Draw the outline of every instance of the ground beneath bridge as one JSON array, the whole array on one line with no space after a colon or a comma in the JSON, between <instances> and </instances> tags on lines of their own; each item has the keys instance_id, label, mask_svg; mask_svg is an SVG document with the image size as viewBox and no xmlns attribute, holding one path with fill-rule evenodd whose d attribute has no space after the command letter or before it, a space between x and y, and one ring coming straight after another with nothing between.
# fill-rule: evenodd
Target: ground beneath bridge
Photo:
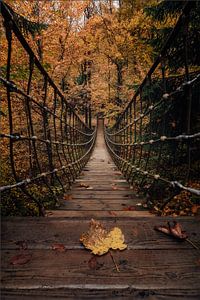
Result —
<instances>
[{"instance_id":1,"label":"ground beneath bridge","mask_svg":"<svg viewBox=\"0 0 200 300\"><path fill-rule=\"evenodd\" d=\"M102 123L100 123L95 149L90 160L70 191L61 202L61 206L59 210L49 212L47 217L43 218L29 217L20 218L15 217L3 218L2 223L2 299L112 299L200 299L200 256L199 251L186 241L180 242L154 230L154 226L173 219L164 217L156 217L141 209L138 203L142 203L143 199L136 197L121 174L116 168L107 152L104 144ZM109 254L99 257L95 257L85 250L79 240L82 233L87 230L91 217L99 220L108 230L117 225L122 229L128 248L123 251L115 251L113 254L121 272L117 272ZM187 231L191 240L197 244L200 240L200 222L198 218L175 218ZM19 254L22 258L21 264L10 264L16 261Z\"/></svg>"}]
</instances>

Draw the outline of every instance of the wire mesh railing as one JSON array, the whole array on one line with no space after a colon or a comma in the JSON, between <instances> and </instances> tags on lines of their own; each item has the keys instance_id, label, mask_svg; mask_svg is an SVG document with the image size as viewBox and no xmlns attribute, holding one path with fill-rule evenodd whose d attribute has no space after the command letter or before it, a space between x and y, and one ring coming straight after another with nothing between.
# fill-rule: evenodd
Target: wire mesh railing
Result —
<instances>
[{"instance_id":1,"label":"wire mesh railing","mask_svg":"<svg viewBox=\"0 0 200 300\"><path fill-rule=\"evenodd\" d=\"M162 208L176 195L183 189L199 198L200 194L199 186L200 164L200 83L200 75L197 42L194 47L191 25L193 19L193 13L196 3L195 1L188 1L183 8L182 12L175 26L145 78L137 90L131 101L118 119L112 128L105 127L105 137L108 149L114 161L130 183L147 194L152 203L155 199L163 199ZM170 69L173 73L175 71L181 76L170 78Z\"/></svg>"},{"instance_id":2,"label":"wire mesh railing","mask_svg":"<svg viewBox=\"0 0 200 300\"><path fill-rule=\"evenodd\" d=\"M1 73L0 77L1 89L1 131L0 135L1 141L1 185L0 190L2 199L12 199L15 203L22 196L26 198L37 205L39 215L44 215L44 203L46 198L51 197L56 203L57 199L56 195L60 190L64 191L69 188L88 160L95 142L96 130L88 127L81 119L67 101L60 90L45 70L19 29L9 8L5 3L0 2L0 6L6 43L4 53L7 53L1 65Z\"/></svg>"}]
</instances>

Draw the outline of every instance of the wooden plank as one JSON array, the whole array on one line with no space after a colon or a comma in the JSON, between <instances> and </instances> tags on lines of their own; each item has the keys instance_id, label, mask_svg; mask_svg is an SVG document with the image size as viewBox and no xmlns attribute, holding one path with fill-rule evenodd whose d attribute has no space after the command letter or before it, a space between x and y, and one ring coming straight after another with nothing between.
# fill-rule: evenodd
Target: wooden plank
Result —
<instances>
[{"instance_id":1,"label":"wooden plank","mask_svg":"<svg viewBox=\"0 0 200 300\"><path fill-rule=\"evenodd\" d=\"M89 188L88 189L86 188L80 187L76 187L76 192L78 192L82 193L82 191L86 190L92 190L96 192L97 193L102 191L106 192L110 192L114 190L113 189L111 186L99 186L89 185ZM118 187L117 190L122 191L127 191L127 187ZM72 190L74 190L73 188Z\"/></svg>"},{"instance_id":2,"label":"wooden plank","mask_svg":"<svg viewBox=\"0 0 200 300\"><path fill-rule=\"evenodd\" d=\"M74 200L62 202L60 209L69 210L95 210L93 211L100 210L106 210L104 211L110 210L114 210L119 211L127 209L132 206L134 206L130 209L135 210L140 210L140 207L135 207L138 201L139 200L136 201L131 199L122 201L121 199L118 199L119 201L112 199L96 199L86 200L81 199L77 200Z\"/></svg>"},{"instance_id":3,"label":"wooden plank","mask_svg":"<svg viewBox=\"0 0 200 300\"><path fill-rule=\"evenodd\" d=\"M93 199L93 200L97 199L103 199L104 201L104 197L107 200L112 199L110 200L116 199L117 201L120 200L125 201L123 200L133 199L139 201L138 199L133 192L129 191L114 191L108 192L110 191L104 192L99 191L97 192L90 190L86 191L84 190L80 192L78 191L76 192L72 190L70 194L68 194L72 196L72 199L84 199L88 200Z\"/></svg>"},{"instance_id":4,"label":"wooden plank","mask_svg":"<svg viewBox=\"0 0 200 300\"><path fill-rule=\"evenodd\" d=\"M11 265L9 262L12 257L18 254L19 250L10 250L2 251L3 256L2 263L2 287L8 289L41 288L66 288L71 285L79 286L92 285L94 287L111 285L116 286L129 286L133 289L176 289L199 290L200 274L200 270L197 257L195 250L170 250L135 250L115 251L114 255L116 263L119 265L120 273L116 271L109 254L97 258L99 270L92 270L88 263L92 256L88 250L68 250L65 252L58 252L51 250L31 250L32 258L30 262L24 265L16 266Z\"/></svg>"},{"instance_id":5,"label":"wooden plank","mask_svg":"<svg viewBox=\"0 0 200 300\"><path fill-rule=\"evenodd\" d=\"M111 171L110 168L108 168L101 166L101 169L100 167L95 169L94 170L95 166L94 165L94 167L83 170L85 169L82 170L84 171L83 174L86 175L87 175L88 172L92 175L90 176L95 175L101 175L103 174L108 175L107 173L108 171L110 176L115 175L113 171L112 173L112 169Z\"/></svg>"},{"instance_id":6,"label":"wooden plank","mask_svg":"<svg viewBox=\"0 0 200 300\"><path fill-rule=\"evenodd\" d=\"M80 210L75 210L77 211L71 210L67 210L69 211L63 210L48 210L46 211L47 217L53 218L52 217L76 218L92 219L91 218L103 219L111 217L119 219L120 218L128 218L141 217L141 218L148 217L153 218L156 216L152 214L151 214L147 211L108 211L98 211L100 210L95 211L87 210L88 211Z\"/></svg>"},{"instance_id":7,"label":"wooden plank","mask_svg":"<svg viewBox=\"0 0 200 300\"><path fill-rule=\"evenodd\" d=\"M2 223L2 249L17 249L20 247L16 245L16 241L25 240L27 241L29 249L50 249L53 243L63 243L67 249L82 249L82 244L78 241L82 233L88 230L90 221L90 215L87 220L80 217L79 219L53 218L17 218L13 218L5 219ZM107 230L117 226L123 231L125 239L129 249L193 249L189 243L185 242L180 242L154 230L155 225L165 224L169 220L174 220L171 218L159 218L145 217L132 218L126 213L127 217L123 219L119 219L106 212L105 218L99 219ZM200 221L195 219L187 218L177 219L188 233L190 239L195 242L200 240Z\"/></svg>"},{"instance_id":8,"label":"wooden plank","mask_svg":"<svg viewBox=\"0 0 200 300\"><path fill-rule=\"evenodd\" d=\"M101 162L94 162L92 163L87 163L85 167L84 166L83 171L87 171L89 168L89 170L92 169L92 171L96 171L98 172L101 168L102 170L102 166L108 170L113 171L113 172L117 170L117 168L113 163L112 165L110 164L105 163ZM95 166L95 170L94 168Z\"/></svg>"},{"instance_id":9,"label":"wooden plank","mask_svg":"<svg viewBox=\"0 0 200 300\"><path fill-rule=\"evenodd\" d=\"M118 300L131 299L137 300L141 299L156 300L168 300L172 299L179 300L200 300L200 290L198 289L193 290L179 289L164 290L148 289L135 289L130 287L132 286L124 285L117 286L109 285L101 287L100 286L84 285L71 285L66 288L50 289L46 288L40 289L31 289L27 290L25 289L7 290L2 292L2 299L7 300L24 300L37 299L35 300L70 299L108 299L112 300L117 298Z\"/></svg>"},{"instance_id":10,"label":"wooden plank","mask_svg":"<svg viewBox=\"0 0 200 300\"><path fill-rule=\"evenodd\" d=\"M101 173L98 175L91 175L91 173L89 174L84 174L79 176L78 179L82 179L86 180L91 179L94 181L101 179L101 180L106 181L108 179L110 181L121 179L121 180L125 180L123 176L118 175L114 175L106 173L106 174Z\"/></svg>"},{"instance_id":11,"label":"wooden plank","mask_svg":"<svg viewBox=\"0 0 200 300\"><path fill-rule=\"evenodd\" d=\"M124 176L121 174L115 174L117 170L115 171L114 171L111 169L103 166L99 167L94 166L90 168L87 168L89 169L83 171L82 173L83 175L87 175L91 174L91 176L94 175L98 176L102 174L106 174L104 175L110 174L112 176Z\"/></svg>"},{"instance_id":12,"label":"wooden plank","mask_svg":"<svg viewBox=\"0 0 200 300\"><path fill-rule=\"evenodd\" d=\"M102 165L111 170L117 170L117 168L115 164L114 163L110 164L112 163L108 164L109 163L105 164L101 163L103 162L94 162L90 163L90 161L83 170L92 168L93 169L95 168L93 167L98 168L102 168Z\"/></svg>"},{"instance_id":13,"label":"wooden plank","mask_svg":"<svg viewBox=\"0 0 200 300\"><path fill-rule=\"evenodd\" d=\"M119 179L117 176L117 179L110 179L106 180L102 178L99 181L98 179L98 183L102 185L105 184L119 183L122 184L128 184L126 180L124 179ZM81 178L76 179L76 180L74 184L83 182L88 183L88 182L89 181L83 178L85 177ZM92 184L93 183L97 184L97 181L92 178L89 179L89 180Z\"/></svg>"},{"instance_id":14,"label":"wooden plank","mask_svg":"<svg viewBox=\"0 0 200 300\"><path fill-rule=\"evenodd\" d=\"M113 190L111 191L98 191L98 195L102 195L103 196L107 195L107 199L110 196L118 196L123 198L123 196L127 197L131 195L135 197L135 195L133 191L131 190L119 191L121 190ZM74 194L72 195L76 197L77 195L82 197L85 198L86 196L90 196L93 195L95 197L97 195L96 190L90 190L86 188L83 188L81 191L81 193L74 188L74 189L72 188L71 192ZM70 195L70 190L69 193Z\"/></svg>"},{"instance_id":15,"label":"wooden plank","mask_svg":"<svg viewBox=\"0 0 200 300\"><path fill-rule=\"evenodd\" d=\"M91 189L92 190L97 192L102 191L106 193L106 192L110 192L113 191L112 185L97 185L91 184L93 185L88 184L89 186L89 188L88 189L80 186L80 185L73 186L73 189L72 187L71 191L80 192L82 193L82 191L89 190ZM129 187L125 186L124 187L122 186L117 186L117 190L120 191L127 191L127 188Z\"/></svg>"},{"instance_id":16,"label":"wooden plank","mask_svg":"<svg viewBox=\"0 0 200 300\"><path fill-rule=\"evenodd\" d=\"M97 182L93 180L90 180L90 185L96 186L99 187L112 187L114 185L118 187L124 187L128 189L130 188L129 183L124 180L118 180L110 181L112 180L107 181L103 181ZM79 181L75 182L73 185L73 187L80 187L80 184L84 183L87 184L89 183L83 180Z\"/></svg>"}]
</instances>

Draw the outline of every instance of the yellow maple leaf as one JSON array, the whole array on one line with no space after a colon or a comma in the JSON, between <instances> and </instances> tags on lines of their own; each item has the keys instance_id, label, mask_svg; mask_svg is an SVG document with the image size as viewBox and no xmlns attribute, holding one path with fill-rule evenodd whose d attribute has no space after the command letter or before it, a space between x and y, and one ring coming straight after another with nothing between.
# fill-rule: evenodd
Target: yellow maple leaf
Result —
<instances>
[{"instance_id":1,"label":"yellow maple leaf","mask_svg":"<svg viewBox=\"0 0 200 300\"><path fill-rule=\"evenodd\" d=\"M127 248L127 246L124 242L124 236L122 233L121 229L117 227L115 227L109 232L106 231L100 222L96 221L93 218L90 223L90 226L88 232L82 234L80 238L80 240L86 248L92 250L92 253L96 255L102 255L106 253L111 249L116 250L116 249L123 250Z\"/></svg>"}]
</instances>

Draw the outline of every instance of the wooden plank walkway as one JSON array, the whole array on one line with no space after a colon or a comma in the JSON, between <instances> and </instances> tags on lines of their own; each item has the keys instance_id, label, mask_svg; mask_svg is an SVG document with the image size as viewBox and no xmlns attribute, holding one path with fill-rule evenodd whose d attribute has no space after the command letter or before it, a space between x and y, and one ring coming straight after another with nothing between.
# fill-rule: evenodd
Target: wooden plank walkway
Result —
<instances>
[{"instance_id":1,"label":"wooden plank walkway","mask_svg":"<svg viewBox=\"0 0 200 300\"><path fill-rule=\"evenodd\" d=\"M143 201L135 196L111 160L105 148L103 137L102 124L100 124L96 146L91 159L73 186L69 194L62 202L59 210L49 212L48 217L42 218L30 217L22 218L12 217L2 219L2 292L1 299L11 300L18 299L100 299L146 299L150 300L159 299L200 299L200 256L199 251L195 249L187 242L180 242L164 235L154 230L154 226L164 223L173 218L156 217L143 210L137 204ZM88 229L89 222L92 217L98 219L108 229L117 226L121 228L125 237L125 242L129 245L126 250L112 252L120 269L120 273L115 270L110 255L106 255L94 258L89 251L84 249L79 240L81 234ZM187 231L191 240L195 242L200 242L200 220L196 217L175 218ZM29 256L31 261L22 265L13 265L9 262L13 257L22 253ZM65 251L61 252L52 249L52 246L59 243L65 246ZM20 245L28 249L20 250Z\"/></svg>"},{"instance_id":2,"label":"wooden plank walkway","mask_svg":"<svg viewBox=\"0 0 200 300\"><path fill-rule=\"evenodd\" d=\"M128 211L137 211L137 215L148 216L150 215L147 210L141 209L141 205L145 200L138 198L130 188L127 182L120 171L116 167L107 151L104 140L103 127L103 121L101 118L98 123L98 129L96 145L90 160L84 169L80 177L76 181L69 193L69 197L64 197L64 199L61 203L61 206L58 212L52 212L52 216L59 215L70 216L72 211L73 215L76 211L79 216L84 210L85 215L93 217L100 212L105 212L104 216L115 215L123 215L123 212ZM60 211L64 209L64 213ZM138 212L142 210L141 214Z\"/></svg>"}]
</instances>

